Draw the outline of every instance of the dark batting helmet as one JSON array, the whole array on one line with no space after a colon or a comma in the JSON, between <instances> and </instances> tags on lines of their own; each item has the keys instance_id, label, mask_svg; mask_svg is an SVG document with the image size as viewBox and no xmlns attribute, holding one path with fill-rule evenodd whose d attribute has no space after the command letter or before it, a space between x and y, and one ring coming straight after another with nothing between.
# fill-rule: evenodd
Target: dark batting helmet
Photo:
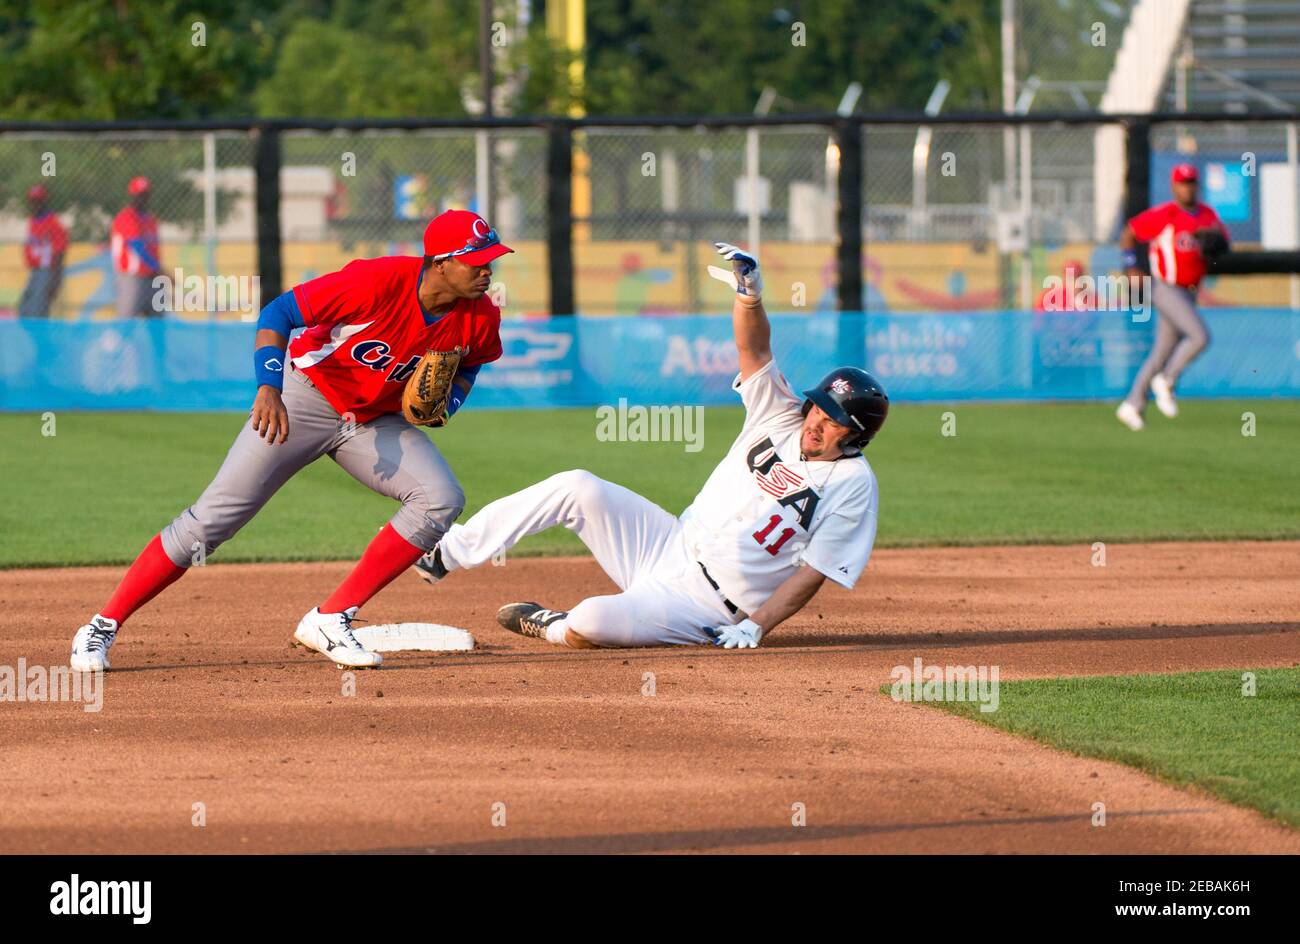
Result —
<instances>
[{"instance_id":1,"label":"dark batting helmet","mask_svg":"<svg viewBox=\"0 0 1300 944\"><path fill-rule=\"evenodd\" d=\"M805 391L804 416L808 414L813 404L817 405L831 420L854 431L840 441L839 446L844 455L857 455L882 427L887 416L889 404L888 396L880 382L869 373L856 367L841 367L829 373L812 389Z\"/></svg>"}]
</instances>

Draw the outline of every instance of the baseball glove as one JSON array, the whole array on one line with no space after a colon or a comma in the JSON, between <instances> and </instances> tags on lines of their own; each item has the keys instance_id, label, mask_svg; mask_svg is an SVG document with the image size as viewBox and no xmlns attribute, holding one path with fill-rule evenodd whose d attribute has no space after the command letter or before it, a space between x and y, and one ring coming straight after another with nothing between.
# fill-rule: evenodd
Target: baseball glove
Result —
<instances>
[{"instance_id":1,"label":"baseball glove","mask_svg":"<svg viewBox=\"0 0 1300 944\"><path fill-rule=\"evenodd\" d=\"M1206 227L1197 230L1195 236L1200 245L1202 256L1206 259L1212 261L1217 259L1227 253L1229 247L1227 239L1220 230L1210 227Z\"/></svg>"},{"instance_id":2,"label":"baseball glove","mask_svg":"<svg viewBox=\"0 0 1300 944\"><path fill-rule=\"evenodd\" d=\"M452 383L466 350L458 346L450 351L429 350L422 357L406 384L402 398L402 412L406 419L414 425L439 427L446 426L448 402Z\"/></svg>"}]
</instances>

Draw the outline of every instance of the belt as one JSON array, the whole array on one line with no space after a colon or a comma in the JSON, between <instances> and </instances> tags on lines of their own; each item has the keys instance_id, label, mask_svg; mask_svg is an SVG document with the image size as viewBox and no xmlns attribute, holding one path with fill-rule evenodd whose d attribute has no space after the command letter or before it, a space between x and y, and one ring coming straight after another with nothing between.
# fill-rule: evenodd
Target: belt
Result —
<instances>
[{"instance_id":1,"label":"belt","mask_svg":"<svg viewBox=\"0 0 1300 944\"><path fill-rule=\"evenodd\" d=\"M720 595L725 606L730 613L734 615L739 612L739 607L729 600L722 591L718 583L712 577L703 563L697 561L700 568L707 581Z\"/></svg>"}]
</instances>

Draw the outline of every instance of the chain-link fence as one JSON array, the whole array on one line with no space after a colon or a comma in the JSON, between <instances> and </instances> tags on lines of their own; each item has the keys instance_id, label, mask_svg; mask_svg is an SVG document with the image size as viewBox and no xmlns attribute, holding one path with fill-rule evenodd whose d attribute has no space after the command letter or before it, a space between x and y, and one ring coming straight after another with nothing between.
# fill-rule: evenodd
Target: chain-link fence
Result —
<instances>
[{"instance_id":1,"label":"chain-link fence","mask_svg":"<svg viewBox=\"0 0 1300 944\"><path fill-rule=\"evenodd\" d=\"M1296 219L1295 124L1283 120L1166 116L1118 119L1037 116L1011 121L841 119L822 116L792 123L703 120L611 125L590 121L481 125L308 127L288 122L268 136L265 125L143 130L0 130L0 315L102 320L120 315L126 276L165 275L170 291L150 293L143 313L191 320L254 318L266 291L279 291L360 257L419 253L424 223L442 209L467 206L484 211L515 252L496 263L494 292L508 316L552 313L602 315L707 312L726 308L725 292L706 275L716 239L759 248L771 310L969 311L1032 307L1045 278L1067 267L1103 275L1120 267L1113 239L1135 200L1168 200L1168 170L1177 161L1201 166L1205 200L1218 208L1239 247L1287 249L1285 228ZM1204 295L1209 304L1279 306L1296 304L1294 279L1282 274L1214 279ZM115 231L115 221L142 194L129 192L137 178L148 179L146 201L135 209L156 221L156 244L129 218ZM1150 140L1144 166L1126 166L1126 142ZM259 193L275 198L279 219L258 212ZM861 174L843 174L841 148L847 148ZM51 277L41 270L57 255L62 264L51 292ZM33 186L44 188L43 202L27 200Z\"/></svg>"},{"instance_id":2,"label":"chain-link fence","mask_svg":"<svg viewBox=\"0 0 1300 944\"><path fill-rule=\"evenodd\" d=\"M1009 0L1015 44L1015 80L1017 97L1028 88L1033 90L1031 107L1036 111L1093 111L1098 107L1119 51L1124 30L1137 3L1111 0Z\"/></svg>"},{"instance_id":3,"label":"chain-link fence","mask_svg":"<svg viewBox=\"0 0 1300 944\"><path fill-rule=\"evenodd\" d=\"M149 277L148 295L133 300L132 313L205 319L215 314L234 318L258 308L252 143L247 134L230 132L186 133L180 131L100 134L5 134L0 140L0 309L35 317L84 318L114 315L128 300L120 289L125 279ZM44 282L54 282L53 291L35 291ZM224 280L210 293L209 277ZM153 287L154 276L168 280Z\"/></svg>"},{"instance_id":4,"label":"chain-link fence","mask_svg":"<svg viewBox=\"0 0 1300 944\"><path fill-rule=\"evenodd\" d=\"M1084 125L1022 125L1015 127L943 125L935 126L866 126L863 163L867 306L874 310L964 310L1032 305L1021 290L1022 281L1036 286L1054 263L1053 255L1094 242L1095 127ZM1121 183L1122 167L1116 171L1116 183Z\"/></svg>"},{"instance_id":5,"label":"chain-link fence","mask_svg":"<svg viewBox=\"0 0 1300 944\"><path fill-rule=\"evenodd\" d=\"M575 180L574 225L575 282L579 310L600 314L694 312L715 310L727 300L707 278L707 264L718 261L712 247L714 240L750 245L762 252L769 297L777 308L799 310L834 304L835 170L828 165L829 134L825 128L770 126L750 129L592 128L574 138L584 158Z\"/></svg>"},{"instance_id":6,"label":"chain-link fence","mask_svg":"<svg viewBox=\"0 0 1300 944\"><path fill-rule=\"evenodd\" d=\"M342 267L352 258L391 255L420 255L423 229L431 217L449 208L471 207L484 213L515 252L494 265L494 297L511 313L546 312L549 296L545 235L545 149L544 133L536 130L427 130L411 131L290 132L282 137L281 216L283 283L286 287Z\"/></svg>"}]
</instances>

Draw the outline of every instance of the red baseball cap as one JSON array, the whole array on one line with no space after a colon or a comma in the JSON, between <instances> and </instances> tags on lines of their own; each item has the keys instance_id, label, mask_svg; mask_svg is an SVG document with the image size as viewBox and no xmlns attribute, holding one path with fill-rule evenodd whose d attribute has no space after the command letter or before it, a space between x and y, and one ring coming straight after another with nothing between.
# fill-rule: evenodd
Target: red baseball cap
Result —
<instances>
[{"instance_id":1,"label":"red baseball cap","mask_svg":"<svg viewBox=\"0 0 1300 944\"><path fill-rule=\"evenodd\" d=\"M132 178L128 185L128 194L133 195L151 191L151 184L148 178L143 176L137 176Z\"/></svg>"},{"instance_id":2,"label":"red baseball cap","mask_svg":"<svg viewBox=\"0 0 1300 944\"><path fill-rule=\"evenodd\" d=\"M46 187L42 185L34 185L28 189L26 196L27 200L47 200L50 195Z\"/></svg>"},{"instance_id":3,"label":"red baseball cap","mask_svg":"<svg viewBox=\"0 0 1300 944\"><path fill-rule=\"evenodd\" d=\"M1175 183L1192 182L1197 182L1199 179L1197 168L1193 165L1189 163L1180 163L1173 168L1171 175L1171 182Z\"/></svg>"},{"instance_id":4,"label":"red baseball cap","mask_svg":"<svg viewBox=\"0 0 1300 944\"><path fill-rule=\"evenodd\" d=\"M500 243L497 232L478 214L467 210L449 210L432 219L426 228L423 239L424 255L440 258L456 257L469 265L485 265L499 257L514 250Z\"/></svg>"}]
</instances>

